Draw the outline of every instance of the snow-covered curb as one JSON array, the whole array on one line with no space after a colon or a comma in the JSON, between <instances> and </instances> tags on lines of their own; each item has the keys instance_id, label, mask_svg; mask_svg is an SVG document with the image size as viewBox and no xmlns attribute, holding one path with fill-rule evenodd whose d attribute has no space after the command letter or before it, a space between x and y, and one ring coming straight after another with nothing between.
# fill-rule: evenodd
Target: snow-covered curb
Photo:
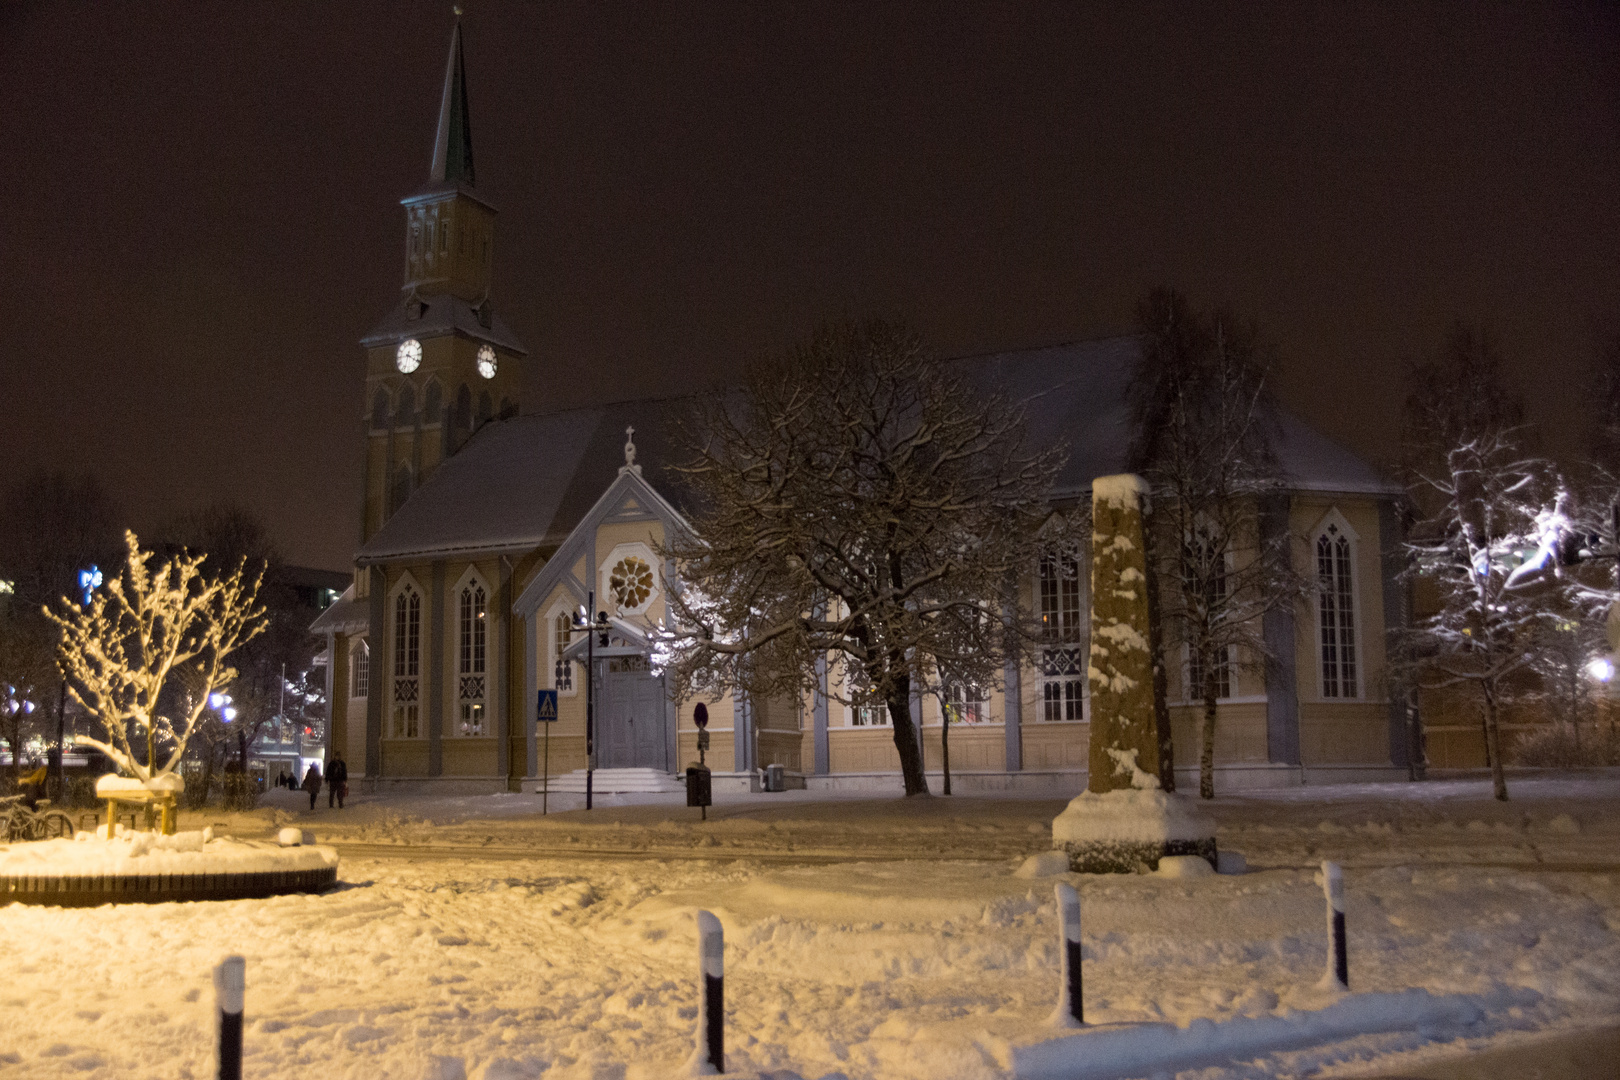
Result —
<instances>
[{"instance_id":1,"label":"snow-covered curb","mask_svg":"<svg viewBox=\"0 0 1620 1080\"><path fill-rule=\"evenodd\" d=\"M1064 1037L1013 1050L1013 1071L1018 1080L1108 1080L1223 1066L1273 1053L1324 1044L1356 1036L1415 1030L1455 1032L1484 1020L1485 1013L1478 998L1460 995L1436 996L1422 989L1397 993L1370 993L1349 996L1319 1011L1224 1021L1194 1020L1183 1028L1157 1023L1124 1026Z\"/></svg>"},{"instance_id":2,"label":"snow-covered curb","mask_svg":"<svg viewBox=\"0 0 1620 1080\"><path fill-rule=\"evenodd\" d=\"M141 832L124 834L108 840L83 832L76 838L0 845L0 877L99 877L259 873L327 869L338 865L337 850L322 846L281 847L274 844L208 837L202 832L181 833L171 836Z\"/></svg>"}]
</instances>

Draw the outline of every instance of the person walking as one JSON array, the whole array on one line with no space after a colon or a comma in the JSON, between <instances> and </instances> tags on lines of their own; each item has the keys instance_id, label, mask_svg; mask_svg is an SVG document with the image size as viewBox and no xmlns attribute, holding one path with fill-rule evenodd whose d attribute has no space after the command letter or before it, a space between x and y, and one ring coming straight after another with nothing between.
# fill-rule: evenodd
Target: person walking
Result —
<instances>
[{"instance_id":1,"label":"person walking","mask_svg":"<svg viewBox=\"0 0 1620 1080\"><path fill-rule=\"evenodd\" d=\"M318 764L312 764L304 777L301 788L309 794L311 811L315 808L316 800L322 785L322 776Z\"/></svg>"},{"instance_id":2,"label":"person walking","mask_svg":"<svg viewBox=\"0 0 1620 1080\"><path fill-rule=\"evenodd\" d=\"M334 798L338 809L343 808L344 801L347 795L347 766L340 755L334 757L329 765L326 780L328 785L329 809L333 804Z\"/></svg>"}]
</instances>

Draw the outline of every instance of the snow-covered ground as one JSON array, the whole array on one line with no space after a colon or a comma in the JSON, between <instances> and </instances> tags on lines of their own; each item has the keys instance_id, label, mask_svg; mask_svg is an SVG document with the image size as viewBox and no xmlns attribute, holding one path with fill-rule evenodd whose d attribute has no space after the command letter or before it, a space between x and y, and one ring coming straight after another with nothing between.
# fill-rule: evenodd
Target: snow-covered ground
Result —
<instances>
[{"instance_id":1,"label":"snow-covered ground","mask_svg":"<svg viewBox=\"0 0 1620 1080\"><path fill-rule=\"evenodd\" d=\"M623 798L541 820L535 796L358 799L345 811L307 810L307 796L276 792L253 815L187 814L180 826L261 839L292 823L344 852L339 888L319 897L76 910L0 908L9 979L0 993L0 1077L211 1077L211 965L233 951L247 956L247 1076L418 1080L670 1076L690 1055L696 1007L694 907L715 911L726 927L728 1061L732 1070L804 1078L1173 1075L1201 1078L1408 1074L1445 1059L1555 1033L1620 1024L1620 776L1517 781L1508 805L1492 802L1487 781L1307 788L1215 800L1220 845L1248 856L1249 874L1217 877L1017 877L1025 855L1047 849L1060 800L809 798L793 793L724 799L707 824L669 801ZM1057 990L1056 880L1073 881L1082 895L1087 1031L1076 1035L1047 1026ZM1323 857L1346 866L1352 996L1319 989L1326 949L1322 895L1312 875ZM1130 1072L1130 1054L1177 1046L1186 1052Z\"/></svg>"}]
</instances>

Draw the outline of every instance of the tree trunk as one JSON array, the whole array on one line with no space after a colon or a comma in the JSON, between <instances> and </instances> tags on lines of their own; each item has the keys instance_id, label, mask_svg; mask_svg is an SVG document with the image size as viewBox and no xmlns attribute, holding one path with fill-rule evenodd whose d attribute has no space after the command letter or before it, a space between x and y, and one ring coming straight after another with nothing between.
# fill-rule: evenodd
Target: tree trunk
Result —
<instances>
[{"instance_id":1,"label":"tree trunk","mask_svg":"<svg viewBox=\"0 0 1620 1080\"><path fill-rule=\"evenodd\" d=\"M59 685L59 691L56 738L57 756L55 764L52 790L54 799L60 802L65 800L65 703L67 695L67 684L64 679Z\"/></svg>"},{"instance_id":2,"label":"tree trunk","mask_svg":"<svg viewBox=\"0 0 1620 1080\"><path fill-rule=\"evenodd\" d=\"M1488 761L1491 767L1494 795L1498 801L1508 801L1508 796L1499 740L1498 711L1495 689L1491 682L1487 681L1483 685L1485 704L1484 729Z\"/></svg>"},{"instance_id":3,"label":"tree trunk","mask_svg":"<svg viewBox=\"0 0 1620 1080\"><path fill-rule=\"evenodd\" d=\"M1204 713L1203 717L1200 761L1199 792L1201 798L1210 799L1214 797L1213 769L1214 743L1216 721L1217 699L1213 692L1206 690L1204 698Z\"/></svg>"},{"instance_id":4,"label":"tree trunk","mask_svg":"<svg viewBox=\"0 0 1620 1080\"><path fill-rule=\"evenodd\" d=\"M952 793L948 741L949 717L950 713L949 706L941 700L942 735L943 794L949 797Z\"/></svg>"},{"instance_id":5,"label":"tree trunk","mask_svg":"<svg viewBox=\"0 0 1620 1080\"><path fill-rule=\"evenodd\" d=\"M890 714L894 740L901 764L905 795L909 796L929 794L916 728L912 721L910 711L910 686L908 677L900 677L885 702Z\"/></svg>"}]
</instances>

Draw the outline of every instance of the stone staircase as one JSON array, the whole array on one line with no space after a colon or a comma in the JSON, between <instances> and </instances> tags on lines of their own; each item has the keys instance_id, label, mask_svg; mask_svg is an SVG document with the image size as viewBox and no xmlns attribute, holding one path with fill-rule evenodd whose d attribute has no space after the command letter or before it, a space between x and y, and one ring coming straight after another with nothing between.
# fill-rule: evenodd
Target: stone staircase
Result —
<instances>
[{"instance_id":1,"label":"stone staircase","mask_svg":"<svg viewBox=\"0 0 1620 1080\"><path fill-rule=\"evenodd\" d=\"M593 793L685 793L684 782L668 773L651 768L611 768L595 770L592 782ZM582 769L566 774L551 777L550 793L568 793L583 794L586 786L586 771ZM532 785L534 791L540 791L540 782L534 781L525 784L526 789Z\"/></svg>"}]
</instances>

